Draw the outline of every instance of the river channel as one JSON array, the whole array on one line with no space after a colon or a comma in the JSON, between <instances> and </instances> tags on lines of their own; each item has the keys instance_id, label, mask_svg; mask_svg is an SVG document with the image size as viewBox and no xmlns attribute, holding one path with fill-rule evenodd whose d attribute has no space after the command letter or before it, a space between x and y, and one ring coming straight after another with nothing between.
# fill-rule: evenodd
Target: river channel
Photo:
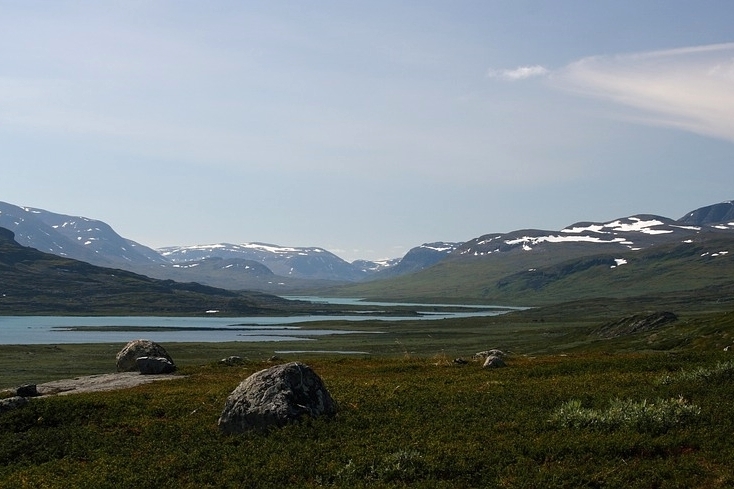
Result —
<instances>
[{"instance_id":1,"label":"river channel","mask_svg":"<svg viewBox=\"0 0 734 489\"><path fill-rule=\"evenodd\" d=\"M358 299L337 299L298 296L287 298L335 304L361 304L367 306L413 306L420 315L401 317L358 314L329 316L315 315L272 317L218 317L214 314L206 317L111 316L88 317L70 316L0 316L0 344L60 344L83 343L125 343L135 338L142 337L158 342L224 342L235 341L252 342L275 341L303 341L315 339L322 335L350 334L356 332L345 329L313 329L305 327L305 323L317 321L384 321L429 320L478 316L491 316L506 313L513 309L499 306L460 306L472 310L457 312L437 312L435 308L450 305L427 304L406 304L363 302Z\"/></svg>"}]
</instances>

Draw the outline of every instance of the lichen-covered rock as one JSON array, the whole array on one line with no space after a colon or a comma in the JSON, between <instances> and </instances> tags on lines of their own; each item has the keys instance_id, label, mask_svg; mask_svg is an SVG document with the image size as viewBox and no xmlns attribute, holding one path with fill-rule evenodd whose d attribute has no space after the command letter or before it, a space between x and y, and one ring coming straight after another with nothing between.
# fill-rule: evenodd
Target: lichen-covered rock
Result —
<instances>
[{"instance_id":1,"label":"lichen-covered rock","mask_svg":"<svg viewBox=\"0 0 734 489\"><path fill-rule=\"evenodd\" d=\"M234 366L243 364L244 362L243 358L239 356L229 356L219 361L220 364L228 366Z\"/></svg>"},{"instance_id":2,"label":"lichen-covered rock","mask_svg":"<svg viewBox=\"0 0 734 489\"><path fill-rule=\"evenodd\" d=\"M482 368L497 368L506 367L506 364L502 358L498 356L491 355L486 358Z\"/></svg>"},{"instance_id":3,"label":"lichen-covered rock","mask_svg":"<svg viewBox=\"0 0 734 489\"><path fill-rule=\"evenodd\" d=\"M136 360L136 365L137 369L141 374L146 375L166 374L173 373L176 369L174 364L166 358L162 357L138 357Z\"/></svg>"},{"instance_id":4,"label":"lichen-covered rock","mask_svg":"<svg viewBox=\"0 0 734 489\"><path fill-rule=\"evenodd\" d=\"M281 427L306 415L313 417L335 415L337 406L319 376L307 365L297 362L292 362L256 372L243 381L227 398L224 409L218 421L219 429L225 433L240 433L252 430L264 431L271 427Z\"/></svg>"},{"instance_id":5,"label":"lichen-covered rock","mask_svg":"<svg viewBox=\"0 0 734 489\"><path fill-rule=\"evenodd\" d=\"M0 413L25 406L29 402L26 397L18 396L2 399L0 401Z\"/></svg>"},{"instance_id":6,"label":"lichen-covered rock","mask_svg":"<svg viewBox=\"0 0 734 489\"><path fill-rule=\"evenodd\" d=\"M488 357L493 356L503 358L507 355L504 352L498 349L491 349L475 353L473 356L474 359L483 360Z\"/></svg>"},{"instance_id":7,"label":"lichen-covered rock","mask_svg":"<svg viewBox=\"0 0 734 489\"><path fill-rule=\"evenodd\" d=\"M152 341L143 339L138 339L130 342L117 354L116 359L117 372L138 371L137 359L141 357L159 357L167 359L171 364L175 365L172 359L162 346Z\"/></svg>"}]
</instances>

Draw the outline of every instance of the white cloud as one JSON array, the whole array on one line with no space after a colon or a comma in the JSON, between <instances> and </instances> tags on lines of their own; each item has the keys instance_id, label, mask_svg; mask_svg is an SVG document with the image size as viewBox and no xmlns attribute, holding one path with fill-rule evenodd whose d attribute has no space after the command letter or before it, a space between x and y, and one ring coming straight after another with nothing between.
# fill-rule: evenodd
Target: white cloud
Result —
<instances>
[{"instance_id":1,"label":"white cloud","mask_svg":"<svg viewBox=\"0 0 734 489\"><path fill-rule=\"evenodd\" d=\"M547 75L549 72L548 68L538 65L532 66L521 66L515 69L493 70L489 70L486 75L491 78L497 78L509 81L513 81L522 80L535 77L539 77Z\"/></svg>"},{"instance_id":2,"label":"white cloud","mask_svg":"<svg viewBox=\"0 0 734 489\"><path fill-rule=\"evenodd\" d=\"M596 56L581 59L552 74L550 78L554 85L583 95L612 101L638 110L631 117L638 122L680 129L707 136L734 141L734 49L734 43L728 43L612 56Z\"/></svg>"}]
</instances>

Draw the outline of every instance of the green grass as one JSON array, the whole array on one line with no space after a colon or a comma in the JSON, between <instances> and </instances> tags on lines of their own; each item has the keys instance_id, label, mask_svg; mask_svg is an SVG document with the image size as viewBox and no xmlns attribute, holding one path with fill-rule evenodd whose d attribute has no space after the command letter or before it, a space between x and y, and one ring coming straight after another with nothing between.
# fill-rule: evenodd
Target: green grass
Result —
<instances>
[{"instance_id":1,"label":"green grass","mask_svg":"<svg viewBox=\"0 0 734 489\"><path fill-rule=\"evenodd\" d=\"M734 391L732 380L659 382L662 375L690 370L692 365L713 368L726 359L725 353L671 353L510 357L507 368L488 371L473 363L454 367L444 355L354 358L314 357L306 360L322 378L340 407L334 420L311 419L263 434L221 435L215 426L226 397L241 380L269 363L251 360L241 367L223 367L213 363L184 366L185 378L121 391L36 399L24 408L0 414L0 487L127 487L160 485L178 487L731 487L734 483L730 462L734 457L734 420L730 412ZM552 420L570 401L603 417L613 410L644 411L645 400L682 399L700 411L689 419L668 423L664 429L648 429L644 423L610 423L602 429L565 425ZM614 398L627 401L614 407ZM210 352L215 359L223 351Z\"/></svg>"}]
</instances>

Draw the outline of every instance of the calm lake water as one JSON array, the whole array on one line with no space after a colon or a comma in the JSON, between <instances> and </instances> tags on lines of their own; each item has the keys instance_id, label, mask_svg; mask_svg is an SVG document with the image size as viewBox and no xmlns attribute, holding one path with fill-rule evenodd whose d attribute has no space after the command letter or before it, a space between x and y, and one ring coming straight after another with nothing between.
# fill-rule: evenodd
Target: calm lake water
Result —
<instances>
[{"instance_id":1,"label":"calm lake water","mask_svg":"<svg viewBox=\"0 0 734 489\"><path fill-rule=\"evenodd\" d=\"M484 309L473 312L436 312L432 310L437 304L405 304L362 302L357 299L339 299L304 297L287 297L293 299L339 304L390 305L410 305L420 312L421 308L426 308L424 315L407 317L350 315L338 316L322 316L314 315L279 317L157 317L123 316L85 317L53 316L0 316L0 344L58 344L81 343L124 343L136 338L144 338L159 342L221 342L236 341L251 342L274 341L303 341L312 340L324 335L349 334L355 332L347 330L304 329L299 324L315 321L358 321L373 320L396 321L419 319L423 320L496 315L508 312L508 308L488 306L461 306Z\"/></svg>"}]
</instances>

